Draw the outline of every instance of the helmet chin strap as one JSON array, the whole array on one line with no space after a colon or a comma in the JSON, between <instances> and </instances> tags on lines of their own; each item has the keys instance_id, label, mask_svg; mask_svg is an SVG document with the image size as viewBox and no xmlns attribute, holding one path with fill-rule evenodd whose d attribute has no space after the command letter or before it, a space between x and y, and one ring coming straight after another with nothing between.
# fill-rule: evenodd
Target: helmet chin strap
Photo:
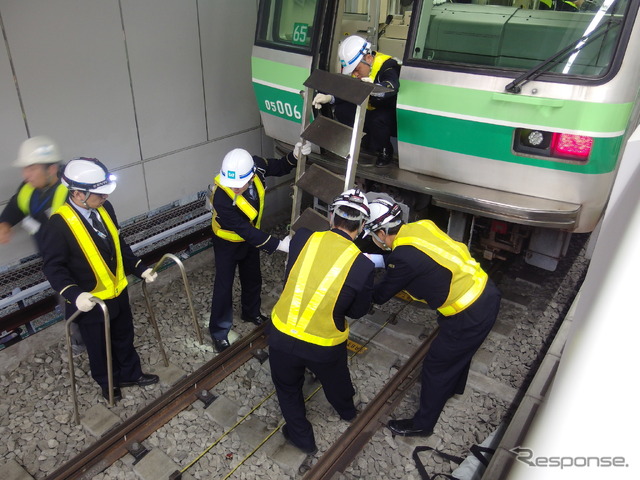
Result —
<instances>
[{"instance_id":1,"label":"helmet chin strap","mask_svg":"<svg viewBox=\"0 0 640 480\"><path fill-rule=\"evenodd\" d=\"M81 192L85 195L83 199L82 200L82 204L83 204L85 208L90 209L90 208L86 202L91 194L91 193L87 191L83 191L85 192Z\"/></svg>"},{"instance_id":2,"label":"helmet chin strap","mask_svg":"<svg viewBox=\"0 0 640 480\"><path fill-rule=\"evenodd\" d=\"M392 249L385 244L387 243L382 242L379 237L378 238L377 232L372 232L371 236L372 236L373 241L377 246L383 250L388 251Z\"/></svg>"}]
</instances>

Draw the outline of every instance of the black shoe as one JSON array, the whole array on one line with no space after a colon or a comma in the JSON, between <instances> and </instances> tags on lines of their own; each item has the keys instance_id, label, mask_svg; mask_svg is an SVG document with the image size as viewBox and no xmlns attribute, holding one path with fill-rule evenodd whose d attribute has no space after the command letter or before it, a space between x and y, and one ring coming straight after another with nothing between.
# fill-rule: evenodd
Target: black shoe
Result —
<instances>
[{"instance_id":1,"label":"black shoe","mask_svg":"<svg viewBox=\"0 0 640 480\"><path fill-rule=\"evenodd\" d=\"M256 316L244 316L246 315L241 316L242 321L250 322L256 325L257 326L259 326L268 321L269 319L268 317L260 313Z\"/></svg>"},{"instance_id":2,"label":"black shoe","mask_svg":"<svg viewBox=\"0 0 640 480\"><path fill-rule=\"evenodd\" d=\"M119 387L114 387L113 392L114 402L122 399L121 391ZM108 402L109 398L109 391L108 387L102 387L102 395Z\"/></svg>"},{"instance_id":3,"label":"black shoe","mask_svg":"<svg viewBox=\"0 0 640 480\"><path fill-rule=\"evenodd\" d=\"M349 418L347 418L343 416L341 416L342 420L352 423L357 417L360 412L356 409L354 414Z\"/></svg>"},{"instance_id":4,"label":"black shoe","mask_svg":"<svg viewBox=\"0 0 640 480\"><path fill-rule=\"evenodd\" d=\"M318 451L316 446L315 445L311 448L303 448L294 443L289 435L287 425L283 425L283 426L281 430L286 441L293 445L305 453L311 455L315 454Z\"/></svg>"},{"instance_id":5,"label":"black shoe","mask_svg":"<svg viewBox=\"0 0 640 480\"><path fill-rule=\"evenodd\" d=\"M140 386L140 387L154 384L159 382L159 376L152 374L145 374L143 373L137 380L129 382L120 382L120 387Z\"/></svg>"},{"instance_id":6,"label":"black shoe","mask_svg":"<svg viewBox=\"0 0 640 480\"><path fill-rule=\"evenodd\" d=\"M390 420L387 425L394 435L407 436L430 436L433 432L432 430L422 429L414 427L413 419L402 419L400 420Z\"/></svg>"},{"instance_id":7,"label":"black shoe","mask_svg":"<svg viewBox=\"0 0 640 480\"><path fill-rule=\"evenodd\" d=\"M393 158L393 148L389 147L384 147L377 153L376 167L386 167L392 162Z\"/></svg>"},{"instance_id":8,"label":"black shoe","mask_svg":"<svg viewBox=\"0 0 640 480\"><path fill-rule=\"evenodd\" d=\"M227 339L217 340L218 339L213 339L214 345L214 347L217 353L220 353L230 347L230 343Z\"/></svg>"}]
</instances>

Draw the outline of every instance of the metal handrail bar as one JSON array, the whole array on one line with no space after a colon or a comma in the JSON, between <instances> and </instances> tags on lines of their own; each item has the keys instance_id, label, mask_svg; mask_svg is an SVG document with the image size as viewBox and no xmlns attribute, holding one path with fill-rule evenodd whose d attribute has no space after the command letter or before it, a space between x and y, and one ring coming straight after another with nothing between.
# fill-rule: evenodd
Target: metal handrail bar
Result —
<instances>
[{"instance_id":1,"label":"metal handrail bar","mask_svg":"<svg viewBox=\"0 0 640 480\"><path fill-rule=\"evenodd\" d=\"M100 306L103 311L104 319L105 340L107 361L107 370L109 393L109 406L114 407L114 389L111 345L110 328L110 318L107 306L104 301L96 297L91 297L91 300ZM75 369L73 361L73 354L71 340L71 324L83 311L77 310L66 320L65 327L69 369L71 384L72 398L74 406L74 417L76 424L80 424L76 387L75 374Z\"/></svg>"},{"instance_id":2,"label":"metal handrail bar","mask_svg":"<svg viewBox=\"0 0 640 480\"><path fill-rule=\"evenodd\" d=\"M183 262L176 256L168 252L162 256L152 269L152 273L156 273L166 259L170 259L179 267L181 274L188 302L196 335L200 344L203 345L203 340L193 304L191 290L188 280ZM153 307L151 303L146 282L143 281L142 286L143 295L146 302L150 317L163 358L165 367L169 365L160 335Z\"/></svg>"}]
</instances>

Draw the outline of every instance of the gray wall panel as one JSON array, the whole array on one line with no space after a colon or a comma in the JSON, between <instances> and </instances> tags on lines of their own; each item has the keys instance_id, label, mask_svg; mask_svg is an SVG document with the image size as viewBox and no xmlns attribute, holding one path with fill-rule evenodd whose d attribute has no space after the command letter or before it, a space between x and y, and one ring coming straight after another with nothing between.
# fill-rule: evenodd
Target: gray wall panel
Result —
<instances>
[{"instance_id":1,"label":"gray wall panel","mask_svg":"<svg viewBox=\"0 0 640 480\"><path fill-rule=\"evenodd\" d=\"M208 120L209 137L213 139L221 137L250 126L260 126L260 119L251 82L251 53L257 16L256 3L247 1L223 2L208 0L200 0L200 25L202 38L206 104Z\"/></svg>"},{"instance_id":2,"label":"gray wall panel","mask_svg":"<svg viewBox=\"0 0 640 480\"><path fill-rule=\"evenodd\" d=\"M47 134L56 139L69 157L88 152L114 166L126 165L140 159L119 9L117 0L23 0L16 2L7 0L2 3L2 14L31 135Z\"/></svg>"},{"instance_id":3,"label":"gray wall panel","mask_svg":"<svg viewBox=\"0 0 640 480\"><path fill-rule=\"evenodd\" d=\"M262 154L262 131L251 83L250 61L257 11L257 1L206 0L0 0L0 7L7 43L0 37L0 210L15 192L21 177L19 169L11 166L21 142L29 135L49 135L57 141L65 159L80 156L98 157L119 177L119 185L111 198L122 223L130 218L192 196L210 183L225 153L232 148L243 147L256 154ZM0 245L0 268L17 261L34 250L17 228L16 237L9 245ZM25 119L20 108L7 53L8 46L15 67L16 78L24 103Z\"/></svg>"},{"instance_id":4,"label":"gray wall panel","mask_svg":"<svg viewBox=\"0 0 640 480\"><path fill-rule=\"evenodd\" d=\"M202 75L198 30L196 0L123 0L123 15L130 63L135 105L143 158L152 157L207 141L206 131Z\"/></svg>"},{"instance_id":5,"label":"gray wall panel","mask_svg":"<svg viewBox=\"0 0 640 480\"><path fill-rule=\"evenodd\" d=\"M151 208L157 208L167 203L163 199L167 194L174 198L181 198L199 191L206 190L207 186L213 183L213 178L219 172L222 160L228 151L234 148L244 148L253 154L260 154L261 146L261 139L260 130L256 129L242 134L227 138L192 149L177 153L173 155L156 159L145 163L145 176L148 182L148 186ZM170 178L164 173L168 170L174 169L175 165L181 165Z\"/></svg>"},{"instance_id":6,"label":"gray wall panel","mask_svg":"<svg viewBox=\"0 0 640 480\"><path fill-rule=\"evenodd\" d=\"M6 202L16 190L21 178L20 170L10 164L16 159L20 143L27 138L25 126L22 117L17 93L14 82L6 49L0 47L0 124L2 128L0 146L0 188L0 202Z\"/></svg>"}]
</instances>

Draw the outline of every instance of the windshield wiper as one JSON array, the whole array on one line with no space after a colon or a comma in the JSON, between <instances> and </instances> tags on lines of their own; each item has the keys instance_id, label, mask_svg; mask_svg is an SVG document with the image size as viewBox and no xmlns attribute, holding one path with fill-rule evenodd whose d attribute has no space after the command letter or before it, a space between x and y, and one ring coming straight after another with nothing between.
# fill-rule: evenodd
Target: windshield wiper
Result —
<instances>
[{"instance_id":1,"label":"windshield wiper","mask_svg":"<svg viewBox=\"0 0 640 480\"><path fill-rule=\"evenodd\" d=\"M621 25L623 21L616 19L611 19L607 22L601 24L591 32L585 35L524 73L504 87L507 92L516 94L521 92L521 87L527 82L536 78L541 74L547 71L562 59L569 55L579 51L594 40L602 36L608 32L613 28Z\"/></svg>"}]
</instances>

